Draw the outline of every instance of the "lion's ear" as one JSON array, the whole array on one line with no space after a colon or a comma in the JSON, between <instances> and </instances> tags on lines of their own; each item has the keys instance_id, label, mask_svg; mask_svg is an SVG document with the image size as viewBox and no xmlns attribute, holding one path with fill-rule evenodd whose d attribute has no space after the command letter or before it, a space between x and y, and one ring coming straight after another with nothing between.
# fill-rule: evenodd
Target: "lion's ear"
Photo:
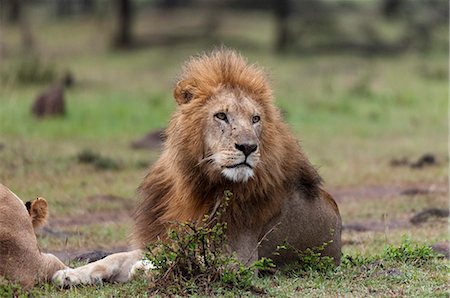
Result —
<instances>
[{"instance_id":1,"label":"lion's ear","mask_svg":"<svg viewBox=\"0 0 450 298\"><path fill-rule=\"evenodd\" d=\"M190 102L194 96L194 87L188 82L184 80L183 81L179 81L176 85L174 91L174 96L176 100L179 105L185 104Z\"/></svg>"},{"instance_id":2,"label":"lion's ear","mask_svg":"<svg viewBox=\"0 0 450 298\"><path fill-rule=\"evenodd\" d=\"M46 221L48 216L48 206L47 202L44 198L40 197L31 202L29 210L27 205L27 208L29 213L31 217L33 227L36 228L43 225Z\"/></svg>"}]
</instances>

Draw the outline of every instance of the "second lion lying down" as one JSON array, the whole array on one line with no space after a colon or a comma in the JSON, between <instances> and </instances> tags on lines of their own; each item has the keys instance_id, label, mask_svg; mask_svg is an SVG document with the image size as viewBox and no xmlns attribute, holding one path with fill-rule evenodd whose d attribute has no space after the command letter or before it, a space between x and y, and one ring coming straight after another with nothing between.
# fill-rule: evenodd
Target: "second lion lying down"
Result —
<instances>
[{"instance_id":1,"label":"second lion lying down","mask_svg":"<svg viewBox=\"0 0 450 298\"><path fill-rule=\"evenodd\" d=\"M327 242L323 255L333 257L336 263L340 263L341 247L341 221L337 205L333 199L321 186L321 178L308 160L272 102L272 91L265 73L257 66L248 64L240 55L230 50L216 50L209 54L192 58L186 62L174 91L174 96L178 105L166 132L167 139L161 156L151 169L138 189L140 203L135 214L135 224L132 237L135 250L111 255L99 261L77 268L58 271L53 278L56 283L66 285L95 283L100 281L123 282L130 279L135 269L145 267L141 260L147 243L166 237L170 222L200 221L205 214L209 214L222 198L225 190L230 190L234 195L224 216L228 225L227 234L230 251L236 252L238 259L245 263L253 262L261 257L270 257L278 266L294 261L297 255L291 251L284 251L279 255L273 255L276 247L286 241L299 251L320 246ZM267 239L257 246L264 234Z\"/></svg>"}]
</instances>

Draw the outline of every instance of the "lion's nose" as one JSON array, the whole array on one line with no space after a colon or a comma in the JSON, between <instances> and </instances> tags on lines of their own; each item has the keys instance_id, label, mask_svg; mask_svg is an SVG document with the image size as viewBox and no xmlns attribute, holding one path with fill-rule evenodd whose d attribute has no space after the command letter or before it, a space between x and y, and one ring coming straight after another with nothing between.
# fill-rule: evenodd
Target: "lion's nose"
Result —
<instances>
[{"instance_id":1,"label":"lion's nose","mask_svg":"<svg viewBox=\"0 0 450 298\"><path fill-rule=\"evenodd\" d=\"M246 157L250 155L252 152L256 151L257 147L257 145L255 144L235 144L236 149L237 149L243 152Z\"/></svg>"}]
</instances>

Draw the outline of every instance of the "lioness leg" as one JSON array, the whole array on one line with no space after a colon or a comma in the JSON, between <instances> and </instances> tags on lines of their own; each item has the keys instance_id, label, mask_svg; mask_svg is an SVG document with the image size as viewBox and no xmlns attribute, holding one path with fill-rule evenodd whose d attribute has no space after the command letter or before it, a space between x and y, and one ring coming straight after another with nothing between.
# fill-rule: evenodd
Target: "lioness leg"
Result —
<instances>
[{"instance_id":1,"label":"lioness leg","mask_svg":"<svg viewBox=\"0 0 450 298\"><path fill-rule=\"evenodd\" d=\"M125 282L130 280L133 276L137 269L147 270L151 269L151 264L147 264L142 261L143 254L143 250L132 250L134 251L112 254L98 261L74 269L70 268L57 271L52 278L53 282L62 286L71 286L79 284L93 284L100 283L104 281L111 282Z\"/></svg>"}]
</instances>

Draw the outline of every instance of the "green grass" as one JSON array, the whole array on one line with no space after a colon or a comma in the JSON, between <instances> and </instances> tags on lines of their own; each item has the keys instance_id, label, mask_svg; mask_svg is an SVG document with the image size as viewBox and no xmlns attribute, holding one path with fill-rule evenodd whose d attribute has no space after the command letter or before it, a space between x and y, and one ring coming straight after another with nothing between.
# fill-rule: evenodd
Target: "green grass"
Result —
<instances>
[{"instance_id":1,"label":"green grass","mask_svg":"<svg viewBox=\"0 0 450 298\"><path fill-rule=\"evenodd\" d=\"M38 237L42 251L72 251L102 249L125 245L131 222L124 214L135 201L135 191L147 171L144 165L150 165L160 154L156 151L138 151L130 148L130 143L151 130L165 127L176 106L171 94L175 78L182 62L191 55L212 48L205 41L167 48L157 46L125 52L107 50L108 22L76 18L60 22L36 18L36 33L40 43L43 61L53 67L59 75L69 68L75 76L75 87L66 92L68 115L62 118L38 120L31 116L31 104L36 95L48 86L44 84L23 84L12 79L21 59L16 27L2 26L2 41L9 47L8 55L0 61L0 148L0 181L26 200L43 195L49 202L51 214L49 225L52 229L66 233L66 239L44 234ZM402 190L411 187L439 189L426 195L410 196L375 194L340 198L339 205L344 223L388 220L407 221L414 213L428 207L448 208L448 53L435 52L425 55L412 52L394 56L368 57L338 54L275 56L269 49L271 23L267 16L247 13L244 19L241 15L229 15L221 30L221 35L253 62L257 62L267 68L272 78L277 105L287 112L286 118L305 150L324 178L326 188L334 191L384 187ZM382 262L343 266L327 273L311 271L295 276L280 273L255 279L257 285L267 290L268 294L279 297L306 296L438 296L448 297L448 260L431 259L419 266L414 263L386 259L383 250L387 245L398 245L405 234L421 245L429 245L449 239L446 220L433 220L419 226L363 232L343 231L344 254L354 257L358 255L373 260L378 256ZM80 287L67 290L44 285L33 288L36 296L63 297L147 296L147 283L141 279L126 284ZM439 165L418 170L390 166L391 159L405 157L414 161L427 152L434 153ZM120 165L119 169L99 169L95 165L80 163L77 156L85 150L90 150ZM92 196L107 194L123 197L123 201L107 202L91 200ZM152 27L151 18L139 18L137 31L143 34ZM121 214L119 221L105 224L95 216ZM241 47L232 40L245 39L261 47ZM76 224L59 224L64 219L79 220ZM223 291L224 296L252 294ZM105 29L96 32L93 27Z\"/></svg>"},{"instance_id":2,"label":"green grass","mask_svg":"<svg viewBox=\"0 0 450 298\"><path fill-rule=\"evenodd\" d=\"M281 270L273 274L253 278L252 284L259 289L258 291L272 297L325 296L365 296L384 297L388 296L423 297L448 297L447 275L440 273L450 271L449 265L436 255L429 247L415 243L405 237L398 245L385 245L382 251L369 257L357 253L344 255L341 265L335 268L331 267L325 267L321 271L315 268L294 270ZM11 284L0 283L0 293L5 295L15 292L16 296L29 294L50 297L82 297L86 296L105 297L129 296L138 297L146 297L148 293L148 283L142 276L132 281L121 285L107 284L96 286L78 286L69 290L61 289L49 284L40 285L27 292ZM216 295L228 297L243 296L255 296L254 292L219 287L213 290Z\"/></svg>"}]
</instances>

